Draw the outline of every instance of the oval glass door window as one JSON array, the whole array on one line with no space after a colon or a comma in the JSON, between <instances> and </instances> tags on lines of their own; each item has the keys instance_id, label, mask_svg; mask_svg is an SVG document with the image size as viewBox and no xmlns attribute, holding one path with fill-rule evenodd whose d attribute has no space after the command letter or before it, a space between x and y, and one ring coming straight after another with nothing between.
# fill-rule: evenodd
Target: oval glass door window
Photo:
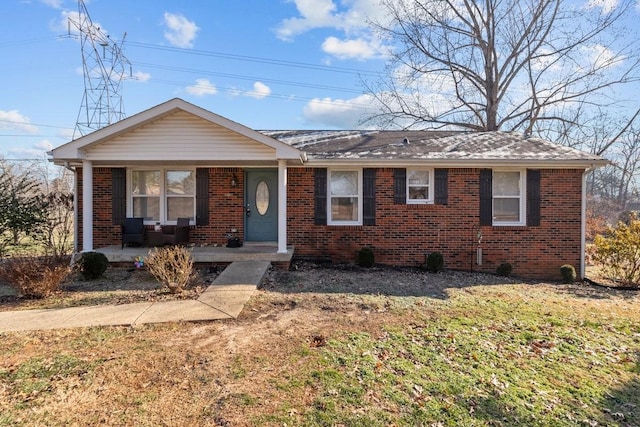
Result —
<instances>
[{"instance_id":1,"label":"oval glass door window","mask_svg":"<svg viewBox=\"0 0 640 427\"><path fill-rule=\"evenodd\" d=\"M263 216L267 213L269 206L269 187L266 181L262 180L257 184L256 190L256 194L255 198L256 208L259 214Z\"/></svg>"}]
</instances>

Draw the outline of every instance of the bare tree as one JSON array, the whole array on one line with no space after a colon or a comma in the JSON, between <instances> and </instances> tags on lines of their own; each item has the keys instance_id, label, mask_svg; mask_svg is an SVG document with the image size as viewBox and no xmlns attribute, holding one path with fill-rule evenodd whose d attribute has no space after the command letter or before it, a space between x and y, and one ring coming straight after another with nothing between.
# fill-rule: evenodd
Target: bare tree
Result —
<instances>
[{"instance_id":1,"label":"bare tree","mask_svg":"<svg viewBox=\"0 0 640 427\"><path fill-rule=\"evenodd\" d=\"M39 177L41 196L46 206L42 221L32 230L31 237L41 245L46 254L56 256L67 255L73 251L74 211L73 176L69 170L61 167L53 166L44 158L43 162L33 164L31 168L34 174Z\"/></svg>"},{"instance_id":2,"label":"bare tree","mask_svg":"<svg viewBox=\"0 0 640 427\"><path fill-rule=\"evenodd\" d=\"M614 105L615 91L630 83L638 82L640 77L638 46L627 38L620 37L625 18L633 12L634 0L622 0L613 8L606 2L588 1L581 5L559 0L381 0L389 18L384 22L375 22L374 26L392 47L389 68L383 80L368 88L382 106L383 112L368 119L390 126L409 127L453 127L471 130L514 130L539 133L554 126L575 127L581 109Z\"/></svg>"}]
</instances>

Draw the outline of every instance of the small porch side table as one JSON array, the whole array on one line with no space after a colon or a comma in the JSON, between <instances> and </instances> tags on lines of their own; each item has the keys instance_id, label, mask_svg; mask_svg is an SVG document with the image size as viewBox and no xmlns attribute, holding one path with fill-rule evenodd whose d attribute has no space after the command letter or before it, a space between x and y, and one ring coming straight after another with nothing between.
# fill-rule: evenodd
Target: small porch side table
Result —
<instances>
[{"instance_id":1,"label":"small porch side table","mask_svg":"<svg viewBox=\"0 0 640 427\"><path fill-rule=\"evenodd\" d=\"M148 242L149 246L156 247L162 246L163 244L163 236L161 231L154 231L148 230L150 231L147 231L148 238Z\"/></svg>"}]
</instances>

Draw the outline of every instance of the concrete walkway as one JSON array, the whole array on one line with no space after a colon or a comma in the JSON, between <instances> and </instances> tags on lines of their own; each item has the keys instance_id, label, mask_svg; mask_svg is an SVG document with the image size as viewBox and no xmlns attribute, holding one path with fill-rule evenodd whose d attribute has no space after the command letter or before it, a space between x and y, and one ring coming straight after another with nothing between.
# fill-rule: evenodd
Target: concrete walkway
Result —
<instances>
[{"instance_id":1,"label":"concrete walkway","mask_svg":"<svg viewBox=\"0 0 640 427\"><path fill-rule=\"evenodd\" d=\"M134 303L130 304L88 306L67 308L12 311L0 312L0 332L55 329L100 326L133 326L148 323L215 320L237 318L246 303L265 276L270 266L269 261L237 261L230 264L200 296L197 300L182 300Z\"/></svg>"}]
</instances>

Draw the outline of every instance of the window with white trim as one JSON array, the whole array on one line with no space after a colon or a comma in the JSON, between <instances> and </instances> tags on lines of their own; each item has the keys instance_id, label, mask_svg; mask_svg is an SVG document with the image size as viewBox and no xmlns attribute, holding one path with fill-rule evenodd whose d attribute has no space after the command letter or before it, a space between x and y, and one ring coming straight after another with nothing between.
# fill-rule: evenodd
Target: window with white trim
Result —
<instances>
[{"instance_id":1,"label":"window with white trim","mask_svg":"<svg viewBox=\"0 0 640 427\"><path fill-rule=\"evenodd\" d=\"M493 225L525 225L525 196L526 192L525 185L525 176L524 171L518 170L494 170L492 176L492 193L493 199L492 203L493 221Z\"/></svg>"},{"instance_id":2,"label":"window with white trim","mask_svg":"<svg viewBox=\"0 0 640 427\"><path fill-rule=\"evenodd\" d=\"M195 170L185 169L172 169L136 169L130 171L130 185L129 190L131 215L135 217L143 217L146 223L171 223L182 217L195 218Z\"/></svg>"},{"instance_id":3,"label":"window with white trim","mask_svg":"<svg viewBox=\"0 0 640 427\"><path fill-rule=\"evenodd\" d=\"M360 170L329 170L328 177L329 200L328 207L328 223L334 225L360 225L362 222L362 179Z\"/></svg>"},{"instance_id":4,"label":"window with white trim","mask_svg":"<svg viewBox=\"0 0 640 427\"><path fill-rule=\"evenodd\" d=\"M406 181L407 189L406 187L407 203L412 204L429 203L433 203L433 170L423 169L407 169L406 174Z\"/></svg>"}]
</instances>

